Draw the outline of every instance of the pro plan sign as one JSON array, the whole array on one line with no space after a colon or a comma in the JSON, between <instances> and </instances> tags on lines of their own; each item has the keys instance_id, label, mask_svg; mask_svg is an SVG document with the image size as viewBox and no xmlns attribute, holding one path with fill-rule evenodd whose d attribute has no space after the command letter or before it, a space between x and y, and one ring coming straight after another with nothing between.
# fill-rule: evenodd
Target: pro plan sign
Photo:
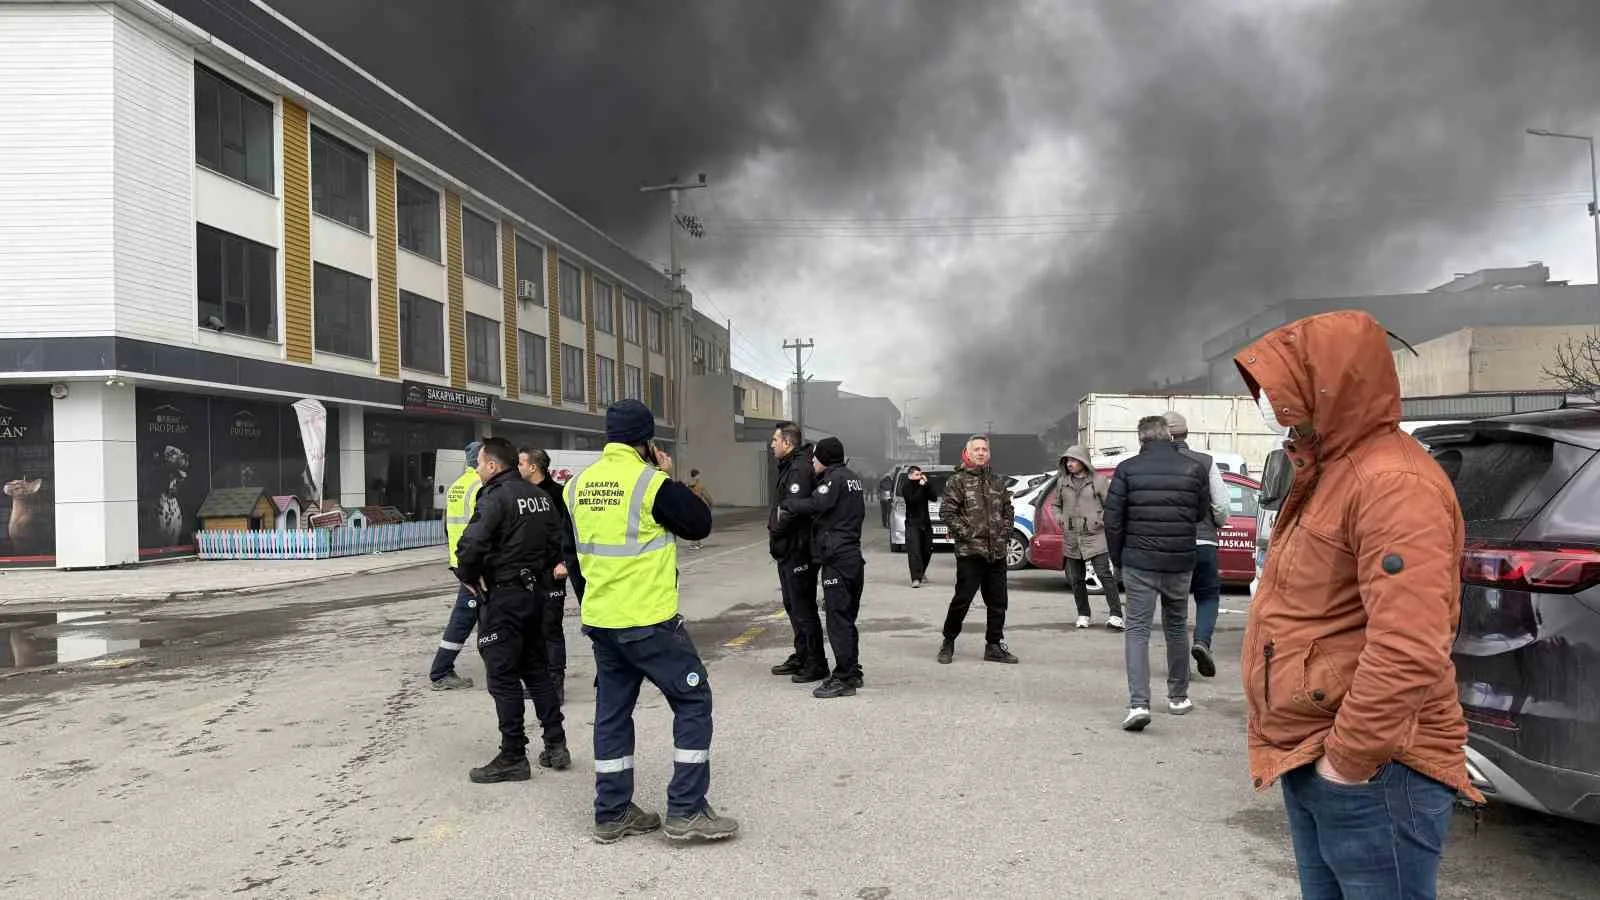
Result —
<instances>
[{"instance_id":1,"label":"pro plan sign","mask_svg":"<svg viewBox=\"0 0 1600 900\"><path fill-rule=\"evenodd\" d=\"M492 395L441 386L408 381L403 383L403 406L408 410L448 414L483 419L493 419L495 414L495 399Z\"/></svg>"}]
</instances>

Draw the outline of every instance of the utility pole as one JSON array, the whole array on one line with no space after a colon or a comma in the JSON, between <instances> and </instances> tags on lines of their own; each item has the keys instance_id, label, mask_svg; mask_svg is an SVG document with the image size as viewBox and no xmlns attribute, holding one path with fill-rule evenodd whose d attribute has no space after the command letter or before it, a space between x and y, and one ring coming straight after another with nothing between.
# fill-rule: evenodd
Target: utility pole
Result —
<instances>
[{"instance_id":1,"label":"utility pole","mask_svg":"<svg viewBox=\"0 0 1600 900\"><path fill-rule=\"evenodd\" d=\"M673 335L673 348L670 358L674 359L675 381L673 419L677 455L682 458L689 439L685 411L687 391L688 304L684 299L679 231L688 230L694 238L703 236L704 231L698 220L681 218L679 214L680 195L682 191L709 187L706 176L702 172L695 183L680 183L675 175L667 184L641 186L641 193L669 192L669 276L671 280Z\"/></svg>"},{"instance_id":2,"label":"utility pole","mask_svg":"<svg viewBox=\"0 0 1600 900\"><path fill-rule=\"evenodd\" d=\"M792 341L785 341L782 347L786 350L793 350L795 355L795 422L799 427L804 441L804 386L806 379L803 371L802 350L814 348L814 340L809 339L803 340L797 338Z\"/></svg>"}]
</instances>

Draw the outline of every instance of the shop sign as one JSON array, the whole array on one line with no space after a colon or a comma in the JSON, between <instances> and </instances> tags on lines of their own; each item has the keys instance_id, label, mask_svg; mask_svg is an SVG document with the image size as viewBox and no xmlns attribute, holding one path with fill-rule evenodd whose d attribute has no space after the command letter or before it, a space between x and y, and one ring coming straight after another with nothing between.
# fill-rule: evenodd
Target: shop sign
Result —
<instances>
[{"instance_id":1,"label":"shop sign","mask_svg":"<svg viewBox=\"0 0 1600 900\"><path fill-rule=\"evenodd\" d=\"M402 383L403 405L406 410L449 414L482 419L492 419L496 415L495 400L493 395L436 385L408 381Z\"/></svg>"}]
</instances>

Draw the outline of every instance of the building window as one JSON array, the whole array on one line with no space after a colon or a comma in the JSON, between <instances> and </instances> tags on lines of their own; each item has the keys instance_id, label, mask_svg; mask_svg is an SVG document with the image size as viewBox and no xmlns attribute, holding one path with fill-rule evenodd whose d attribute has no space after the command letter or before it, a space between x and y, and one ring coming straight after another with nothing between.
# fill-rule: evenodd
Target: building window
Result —
<instances>
[{"instance_id":1,"label":"building window","mask_svg":"<svg viewBox=\"0 0 1600 900\"><path fill-rule=\"evenodd\" d=\"M746 415L745 401L746 393L743 387L736 385L733 388L734 411L735 415L741 416Z\"/></svg>"},{"instance_id":2,"label":"building window","mask_svg":"<svg viewBox=\"0 0 1600 900\"><path fill-rule=\"evenodd\" d=\"M196 160L201 166L269 193L274 191L274 113L272 104L243 89L203 66L194 67Z\"/></svg>"},{"instance_id":3,"label":"building window","mask_svg":"<svg viewBox=\"0 0 1600 900\"><path fill-rule=\"evenodd\" d=\"M608 406L616 401L617 384L615 359L596 354L597 370L597 392L599 405Z\"/></svg>"},{"instance_id":4,"label":"building window","mask_svg":"<svg viewBox=\"0 0 1600 900\"><path fill-rule=\"evenodd\" d=\"M311 140L313 209L317 214L364 232L368 230L368 178L367 155L362 151L316 128L311 128Z\"/></svg>"},{"instance_id":5,"label":"building window","mask_svg":"<svg viewBox=\"0 0 1600 900\"><path fill-rule=\"evenodd\" d=\"M649 396L647 400L647 405L656 416L661 416L665 415L664 408L665 390L664 375L652 374L649 379Z\"/></svg>"},{"instance_id":6,"label":"building window","mask_svg":"<svg viewBox=\"0 0 1600 900\"><path fill-rule=\"evenodd\" d=\"M575 266L563 261L558 266L561 315L576 321L583 321L583 309L581 291L581 271Z\"/></svg>"},{"instance_id":7,"label":"building window","mask_svg":"<svg viewBox=\"0 0 1600 900\"><path fill-rule=\"evenodd\" d=\"M626 399L643 400L643 375L640 367L631 365L624 365L624 394Z\"/></svg>"},{"instance_id":8,"label":"building window","mask_svg":"<svg viewBox=\"0 0 1600 900\"><path fill-rule=\"evenodd\" d=\"M468 355L468 380L486 384L501 385L501 358L498 322L469 312L466 316L466 339Z\"/></svg>"},{"instance_id":9,"label":"building window","mask_svg":"<svg viewBox=\"0 0 1600 900\"><path fill-rule=\"evenodd\" d=\"M581 403L586 400L585 384L584 353L583 348L562 344L562 364L563 400Z\"/></svg>"},{"instance_id":10,"label":"building window","mask_svg":"<svg viewBox=\"0 0 1600 900\"><path fill-rule=\"evenodd\" d=\"M706 374L706 350L705 343L700 337L694 337L692 344L691 370L693 374L700 375Z\"/></svg>"},{"instance_id":11,"label":"building window","mask_svg":"<svg viewBox=\"0 0 1600 900\"><path fill-rule=\"evenodd\" d=\"M543 248L537 245L518 237L515 244L516 250L517 293L519 300L541 306L545 304L544 295L545 262Z\"/></svg>"},{"instance_id":12,"label":"building window","mask_svg":"<svg viewBox=\"0 0 1600 900\"><path fill-rule=\"evenodd\" d=\"M520 331L521 347L522 383L523 393L527 393L548 396L549 392L548 378L549 374L546 339L540 335L525 331Z\"/></svg>"},{"instance_id":13,"label":"building window","mask_svg":"<svg viewBox=\"0 0 1600 900\"><path fill-rule=\"evenodd\" d=\"M641 343L640 331L641 319L641 302L637 297L626 296L624 302L624 336L627 341L636 345Z\"/></svg>"},{"instance_id":14,"label":"building window","mask_svg":"<svg viewBox=\"0 0 1600 900\"><path fill-rule=\"evenodd\" d=\"M444 330L443 303L403 290L399 292L401 363L406 368L444 375Z\"/></svg>"},{"instance_id":15,"label":"building window","mask_svg":"<svg viewBox=\"0 0 1600 900\"><path fill-rule=\"evenodd\" d=\"M198 320L201 325L213 328L219 322L227 332L273 341L277 340L276 327L277 297L276 286L276 252L274 248L203 225L197 225L197 280Z\"/></svg>"},{"instance_id":16,"label":"building window","mask_svg":"<svg viewBox=\"0 0 1600 900\"><path fill-rule=\"evenodd\" d=\"M439 193L400 172L396 174L396 190L398 241L400 247L436 261L440 261L440 242Z\"/></svg>"},{"instance_id":17,"label":"building window","mask_svg":"<svg viewBox=\"0 0 1600 900\"><path fill-rule=\"evenodd\" d=\"M367 360L371 360L371 282L367 278L319 263L314 266L314 312L315 346L318 351Z\"/></svg>"},{"instance_id":18,"label":"building window","mask_svg":"<svg viewBox=\"0 0 1600 900\"><path fill-rule=\"evenodd\" d=\"M648 315L648 337L650 349L655 352L663 352L663 322L662 313L655 309L650 309Z\"/></svg>"},{"instance_id":19,"label":"building window","mask_svg":"<svg viewBox=\"0 0 1600 900\"><path fill-rule=\"evenodd\" d=\"M493 286L498 286L499 282L497 262L497 229L495 223L487 218L464 208L462 212L462 236L465 274Z\"/></svg>"},{"instance_id":20,"label":"building window","mask_svg":"<svg viewBox=\"0 0 1600 900\"><path fill-rule=\"evenodd\" d=\"M615 334L615 314L613 290L610 285L597 280L594 284L594 319L596 331L611 335Z\"/></svg>"}]
</instances>

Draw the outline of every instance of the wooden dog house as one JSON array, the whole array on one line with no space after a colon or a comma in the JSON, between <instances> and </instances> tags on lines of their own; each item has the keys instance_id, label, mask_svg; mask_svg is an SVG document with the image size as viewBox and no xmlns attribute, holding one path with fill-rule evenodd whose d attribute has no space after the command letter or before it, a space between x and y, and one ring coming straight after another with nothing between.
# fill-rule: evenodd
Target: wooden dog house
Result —
<instances>
[{"instance_id":1,"label":"wooden dog house","mask_svg":"<svg viewBox=\"0 0 1600 900\"><path fill-rule=\"evenodd\" d=\"M207 496L198 513L202 530L231 531L254 531L270 529L277 525L279 508L261 487L244 487L214 490Z\"/></svg>"}]
</instances>

